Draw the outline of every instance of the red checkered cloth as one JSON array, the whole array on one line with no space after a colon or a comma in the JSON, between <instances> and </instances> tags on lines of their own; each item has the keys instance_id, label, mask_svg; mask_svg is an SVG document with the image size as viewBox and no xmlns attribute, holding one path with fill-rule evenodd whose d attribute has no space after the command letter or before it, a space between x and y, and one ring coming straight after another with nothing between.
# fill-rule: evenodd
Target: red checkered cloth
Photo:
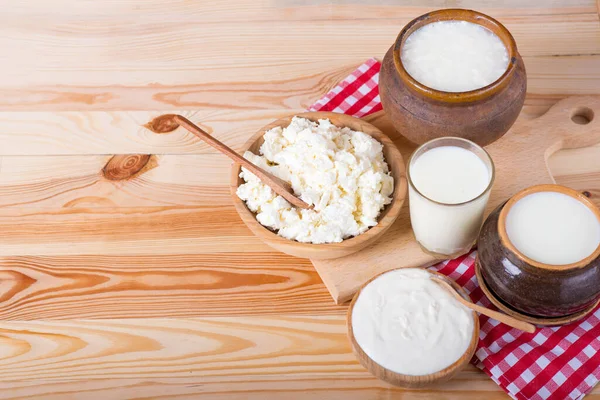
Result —
<instances>
[{"instance_id":1,"label":"red checkered cloth","mask_svg":"<svg viewBox=\"0 0 600 400\"><path fill-rule=\"evenodd\" d=\"M584 319L566 326L540 328L533 334L525 333L480 315L481 332L477 350L472 362L487 374L514 399L580 399L593 388L600 379L600 308ZM376 59L369 59L320 100L310 107L310 111L330 111L348 114L360 117L382 109L378 89L378 83L380 64ZM474 267L476 251L467 255L441 263L431 268L447 275L463 287L469 294L472 300L483 306L494 308L482 291L477 282Z\"/></svg>"}]
</instances>

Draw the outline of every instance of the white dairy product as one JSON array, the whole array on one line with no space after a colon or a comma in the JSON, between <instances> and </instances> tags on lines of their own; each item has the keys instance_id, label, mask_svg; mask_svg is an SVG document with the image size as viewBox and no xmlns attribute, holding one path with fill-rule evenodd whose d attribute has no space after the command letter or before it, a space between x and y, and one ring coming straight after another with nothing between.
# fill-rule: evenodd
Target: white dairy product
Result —
<instances>
[{"instance_id":1,"label":"white dairy product","mask_svg":"<svg viewBox=\"0 0 600 400\"><path fill-rule=\"evenodd\" d=\"M506 231L510 241L518 251L537 262L554 265L564 265L574 263L591 255L600 246L600 222L594 213L586 205L572 197L558 192L547 191L533 193L526 196L517 201L508 211L505 223Z\"/></svg>"},{"instance_id":2,"label":"white dairy product","mask_svg":"<svg viewBox=\"0 0 600 400\"><path fill-rule=\"evenodd\" d=\"M491 181L491 172L483 161L473 152L457 146L441 146L429 150L419 156L411 163L409 172L412 183L409 187L410 212L412 228L419 243L429 251L444 255L451 255L468 250L475 241L483 220L483 214L489 195L489 191L475 201L471 201L484 192ZM415 187L424 197L418 194Z\"/></svg>"},{"instance_id":3,"label":"white dairy product","mask_svg":"<svg viewBox=\"0 0 600 400\"><path fill-rule=\"evenodd\" d=\"M391 271L383 274L364 287L355 303L352 313L352 330L357 343L370 358L380 365L397 373L416 376L429 374L442 370L455 362L467 351L473 335L474 323L471 311L454 299L451 294L430 279L431 274L424 269L406 268Z\"/></svg>"},{"instance_id":4,"label":"white dairy product","mask_svg":"<svg viewBox=\"0 0 600 400\"><path fill-rule=\"evenodd\" d=\"M358 235L377 224L377 219L383 207L391 202L394 184L384 157L382 144L367 134L346 128L338 128L328 120L320 120L316 123L304 118L294 117L289 126L273 128L264 134L264 143L260 149L260 156L247 151L243 157L291 184L295 194L305 202L315 207L310 210L295 208L243 167L240 176L246 183L239 186L237 194L256 215L257 220L263 225L277 231L279 235L289 239L317 244L339 242L346 238Z\"/></svg>"},{"instance_id":5,"label":"white dairy product","mask_svg":"<svg viewBox=\"0 0 600 400\"><path fill-rule=\"evenodd\" d=\"M401 59L405 69L415 80L433 89L450 92L461 92L473 90L486 86L494 82L506 71L509 59L507 50L500 38L491 31L480 25L465 21L440 21L425 25L413 32L405 41L401 50Z\"/></svg>"}]
</instances>

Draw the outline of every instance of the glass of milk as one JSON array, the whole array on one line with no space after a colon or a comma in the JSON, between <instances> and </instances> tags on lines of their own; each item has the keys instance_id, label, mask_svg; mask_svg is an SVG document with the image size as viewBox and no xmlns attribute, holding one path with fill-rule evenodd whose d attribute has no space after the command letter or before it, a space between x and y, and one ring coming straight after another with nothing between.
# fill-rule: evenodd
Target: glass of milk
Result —
<instances>
[{"instance_id":1,"label":"glass of milk","mask_svg":"<svg viewBox=\"0 0 600 400\"><path fill-rule=\"evenodd\" d=\"M453 258L469 251L475 243L483 221L484 212L494 180L494 165L490 156L483 148L468 140L455 137L443 137L425 143L414 152L408 163L407 174L409 186L409 203L411 223L416 239L424 251L438 258Z\"/></svg>"}]
</instances>

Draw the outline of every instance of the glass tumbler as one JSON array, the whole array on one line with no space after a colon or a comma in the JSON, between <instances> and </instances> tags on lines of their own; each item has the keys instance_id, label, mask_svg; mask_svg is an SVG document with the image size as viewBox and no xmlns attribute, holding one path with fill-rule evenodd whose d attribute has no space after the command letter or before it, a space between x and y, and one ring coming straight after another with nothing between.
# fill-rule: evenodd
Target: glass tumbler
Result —
<instances>
[{"instance_id":1,"label":"glass tumbler","mask_svg":"<svg viewBox=\"0 0 600 400\"><path fill-rule=\"evenodd\" d=\"M428 142L417 148L408 161L407 173L409 188L409 202L411 225L417 241L425 252L439 259L453 258L466 253L474 246L483 222L484 213L494 181L494 164L489 154L480 146L466 139L454 137L442 137ZM444 146L456 146L475 154L483 163L488 170L489 181L485 190L471 199L458 203L447 203L425 196L415 184L411 176L411 168L422 155L435 148ZM436 174L443 165L432 164L432 168L427 169L432 174Z\"/></svg>"}]
</instances>

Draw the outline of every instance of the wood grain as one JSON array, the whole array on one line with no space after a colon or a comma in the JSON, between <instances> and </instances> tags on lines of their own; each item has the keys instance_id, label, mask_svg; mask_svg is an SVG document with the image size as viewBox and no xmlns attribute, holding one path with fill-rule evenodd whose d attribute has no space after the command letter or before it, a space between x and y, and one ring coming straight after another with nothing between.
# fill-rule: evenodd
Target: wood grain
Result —
<instances>
[{"instance_id":1,"label":"wood grain","mask_svg":"<svg viewBox=\"0 0 600 400\"><path fill-rule=\"evenodd\" d=\"M145 154L216 154L215 150L195 136L181 128L167 134L157 134L144 127L147 122L169 111L93 111L89 112L0 112L0 140L3 144L0 150L0 155L93 155L118 153ZM177 111L205 129L209 133L235 149L239 148L252 133L273 120L290 113L280 111L243 111L239 113L228 111L197 112L193 111Z\"/></svg>"},{"instance_id":2,"label":"wood grain","mask_svg":"<svg viewBox=\"0 0 600 400\"><path fill-rule=\"evenodd\" d=\"M401 27L412 18L432 9L451 6L478 9L494 16L507 26L514 35L527 65L530 93L547 92L556 79L566 83L563 89L571 91L598 91L599 80L587 76L593 65L583 69L587 60L573 60L574 55L594 56L600 53L600 32L596 7L593 0L540 2L458 0L449 4L440 0L391 2L336 1L334 6L328 1L303 2L292 0L275 3L265 0L238 0L222 5L191 5L183 0L166 3L156 0L146 1L141 9L135 0L128 0L99 7L89 0L81 1L63 0L55 7L35 3L36 7L17 6L5 7L0 20L6 32L0 42L6 54L20 54L3 65L3 74L0 84L0 104L3 110L47 110L86 109L90 110L143 109L264 109L291 108L304 109L336 83L359 62L371 56L382 57ZM548 58L537 61L536 57L551 57L552 63L570 64L570 68L556 69L552 77L547 74ZM328 57L316 57L311 43L317 43ZM357 23L367 34L355 36ZM131 15L137 16L136 23L131 23ZM184 39L186 46L178 45Z\"/></svg>"},{"instance_id":3,"label":"wood grain","mask_svg":"<svg viewBox=\"0 0 600 400\"><path fill-rule=\"evenodd\" d=\"M102 86L116 84L141 86L150 84L177 85L190 83L227 82L259 81L274 79L292 79L302 75L315 74L374 55L382 55L389 46L389 42L406 22L423 13L445 5L440 1L418 7L415 1L408 6L389 1L368 4L357 13L355 1L336 2L335 8L330 1L312 1L307 3L290 0L275 5L267 0L239 0L222 7L205 5L198 7L189 6L182 0L167 4L154 0L139 8L134 0L128 0L112 8L92 6L59 7L43 15L44 7L28 15L27 25L20 23L24 9L10 8L3 13L1 23L10 34L0 38L0 45L8 55L17 52L22 56L13 59L6 73L14 86L57 85L83 85ZM496 3L481 4L476 1L456 1L453 6L476 8L493 14L513 32L523 53L534 55L569 55L598 50L597 17L593 1L577 3L571 7L558 1L553 8L537 2L532 6L500 6ZM316 42L329 53L327 57L315 57L313 47L306 44ZM569 23L577 30L578 36L568 35ZM253 46L239 46L241 36ZM355 35L357 23L366 34ZM131 23L132 16L137 16L137 24ZM334 22L317 24L314 20ZM98 73L98 65L102 66L103 73ZM187 49L202 49L194 52Z\"/></svg>"},{"instance_id":4,"label":"wood grain","mask_svg":"<svg viewBox=\"0 0 600 400\"><path fill-rule=\"evenodd\" d=\"M154 118L171 111L166 109L159 111L104 111L82 112L0 112L0 140L3 144L0 148L0 156L83 155L140 154L166 155L187 154L217 154L215 150L192 134L180 128L170 134L156 134L142 126ZM209 133L235 150L240 150L248 138L261 128L275 120L306 111L301 109L284 110L232 111L180 111ZM554 104L569 94L560 95L528 95L525 108L518 120L528 120L536 118L544 113ZM600 75L596 81L600 82ZM600 85L596 91L600 92Z\"/></svg>"},{"instance_id":5,"label":"wood grain","mask_svg":"<svg viewBox=\"0 0 600 400\"><path fill-rule=\"evenodd\" d=\"M178 207L205 206L230 203L231 196L229 192L228 182L231 162L219 154L208 154L204 155L152 155L145 169L131 179L123 180L106 179L104 169L111 159L111 155L35 156L0 156L0 209L12 208L81 209L91 209L117 207Z\"/></svg>"},{"instance_id":6,"label":"wood grain","mask_svg":"<svg viewBox=\"0 0 600 400\"><path fill-rule=\"evenodd\" d=\"M5 322L0 329L3 356L0 365L0 399L18 399L31 396L38 398L62 399L68 396L75 399L127 399L131 398L184 399L202 396L209 398L240 398L261 399L283 395L292 399L315 398L354 399L400 397L404 399L456 398L467 399L504 399L508 397L492 381L472 366L462 371L451 381L427 390L407 391L392 387L374 378L358 364L351 352L343 316L319 317L294 317L283 314L276 317L229 317L193 319L146 319L87 321L77 320L58 322ZM595 399L599 392L597 388L589 398Z\"/></svg>"},{"instance_id":7,"label":"wood grain","mask_svg":"<svg viewBox=\"0 0 600 400\"><path fill-rule=\"evenodd\" d=\"M77 320L61 322L5 322L0 329L3 356L0 365L0 399L17 398L24 395L73 395L77 398L97 398L111 392L111 398L149 397L156 398L201 395L212 398L226 397L259 398L284 394L293 398L317 397L326 398L357 398L399 395L400 391L372 378L358 363L351 352L346 333L344 316L293 317L284 314L274 317L222 317L195 319L147 319L87 321ZM427 391L408 392L403 397L420 399L438 396L447 391L464 394L465 398L477 398L498 395L496 385L471 367L450 382ZM463 392L462 386L470 382L469 391Z\"/></svg>"},{"instance_id":8,"label":"wood grain","mask_svg":"<svg viewBox=\"0 0 600 400\"><path fill-rule=\"evenodd\" d=\"M229 161L183 130L162 136L152 134L140 126L161 113L178 111L237 151L257 129L281 117L303 111L368 57L382 57L405 22L426 11L447 6L474 8L497 18L513 32L527 68L529 90L520 120L525 122L541 115L557 101L570 95L600 93L600 27L595 0L522 1L518 0L376 0L238 0L226 2L57 0L28 2L4 2L0 16L0 144L0 299L0 399L256 398L425 399L503 399L508 397L487 377L472 366L451 381L430 391L399 391L376 380L355 362L344 334L343 308L334 305L309 262L273 252L246 229L235 213L228 190ZM558 152L549 162L557 181L589 191L593 199L600 199L599 147ZM149 155L148 168L126 180L110 181L101 172L114 156Z\"/></svg>"},{"instance_id":9,"label":"wood grain","mask_svg":"<svg viewBox=\"0 0 600 400\"><path fill-rule=\"evenodd\" d=\"M82 318L146 318L253 315L278 314L344 314L347 307L335 306L316 272L308 260L296 259L282 254L262 253L204 253L199 255L117 256L77 256L69 255L52 257L36 256L0 257L0 319L4 321L15 320L38 320Z\"/></svg>"},{"instance_id":10,"label":"wood grain","mask_svg":"<svg viewBox=\"0 0 600 400\"><path fill-rule=\"evenodd\" d=\"M203 253L268 252L272 250L252 234L240 221L235 209L231 206L213 206L196 208L174 207L133 207L125 208L113 207L93 209L81 208L44 209L33 208L0 210L0 256L9 255L125 255L194 254Z\"/></svg>"}]
</instances>

